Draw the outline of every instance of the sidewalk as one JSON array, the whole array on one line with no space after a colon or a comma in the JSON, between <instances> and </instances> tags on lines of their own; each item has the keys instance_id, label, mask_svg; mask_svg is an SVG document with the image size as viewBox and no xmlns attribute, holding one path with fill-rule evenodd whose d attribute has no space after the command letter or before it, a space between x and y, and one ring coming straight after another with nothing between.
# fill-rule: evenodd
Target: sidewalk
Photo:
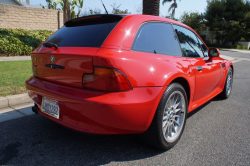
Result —
<instances>
[{"instance_id":1,"label":"sidewalk","mask_svg":"<svg viewBox=\"0 0 250 166\"><path fill-rule=\"evenodd\" d=\"M246 50L232 49L224 49L221 51L227 51L238 52L248 54L250 54L250 50Z\"/></svg>"},{"instance_id":2,"label":"sidewalk","mask_svg":"<svg viewBox=\"0 0 250 166\"><path fill-rule=\"evenodd\" d=\"M11 107L14 106L22 104L29 103L33 102L31 98L29 97L27 93L23 94L14 95L10 96L0 97L0 109L3 108Z\"/></svg>"},{"instance_id":3,"label":"sidewalk","mask_svg":"<svg viewBox=\"0 0 250 166\"><path fill-rule=\"evenodd\" d=\"M27 60L31 60L31 56L13 56L11 57L0 57L0 61L18 61Z\"/></svg>"}]
</instances>

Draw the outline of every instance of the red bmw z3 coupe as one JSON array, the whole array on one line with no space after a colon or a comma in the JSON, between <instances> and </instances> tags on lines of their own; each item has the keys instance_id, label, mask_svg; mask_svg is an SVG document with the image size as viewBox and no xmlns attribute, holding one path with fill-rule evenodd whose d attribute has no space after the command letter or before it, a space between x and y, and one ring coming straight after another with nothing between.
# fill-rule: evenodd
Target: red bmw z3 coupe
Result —
<instances>
[{"instance_id":1,"label":"red bmw z3 coupe","mask_svg":"<svg viewBox=\"0 0 250 166\"><path fill-rule=\"evenodd\" d=\"M227 99L231 92L233 80L233 63L219 57L220 53L216 48L209 49L196 32L186 25L169 19L146 15L94 15L82 17L68 21L65 25L51 36L31 53L32 60L33 76L26 83L28 93L35 103L33 111L42 115L49 119L72 129L87 133L102 134L142 134L146 142L157 148L168 149L174 146L180 138L184 130L187 114L219 94L221 98Z\"/></svg>"}]
</instances>

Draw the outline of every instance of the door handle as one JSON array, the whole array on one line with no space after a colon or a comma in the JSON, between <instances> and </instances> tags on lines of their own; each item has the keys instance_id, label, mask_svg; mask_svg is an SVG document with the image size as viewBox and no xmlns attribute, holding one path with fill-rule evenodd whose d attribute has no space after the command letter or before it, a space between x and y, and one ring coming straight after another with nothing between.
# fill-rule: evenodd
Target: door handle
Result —
<instances>
[{"instance_id":1,"label":"door handle","mask_svg":"<svg viewBox=\"0 0 250 166\"><path fill-rule=\"evenodd\" d=\"M222 63L221 64L221 68L225 68L226 66L224 62Z\"/></svg>"},{"instance_id":2,"label":"door handle","mask_svg":"<svg viewBox=\"0 0 250 166\"><path fill-rule=\"evenodd\" d=\"M196 70L199 71L203 70L203 67L202 66L198 66L197 65Z\"/></svg>"}]
</instances>

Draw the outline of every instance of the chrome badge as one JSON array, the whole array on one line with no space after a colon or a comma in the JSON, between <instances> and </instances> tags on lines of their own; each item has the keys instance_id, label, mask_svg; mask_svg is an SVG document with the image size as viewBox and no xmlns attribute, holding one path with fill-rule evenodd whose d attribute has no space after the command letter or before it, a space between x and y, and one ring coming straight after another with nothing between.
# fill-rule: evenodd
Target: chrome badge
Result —
<instances>
[{"instance_id":1,"label":"chrome badge","mask_svg":"<svg viewBox=\"0 0 250 166\"><path fill-rule=\"evenodd\" d=\"M50 58L51 62L54 63L55 63L55 59L53 55L51 55Z\"/></svg>"}]
</instances>

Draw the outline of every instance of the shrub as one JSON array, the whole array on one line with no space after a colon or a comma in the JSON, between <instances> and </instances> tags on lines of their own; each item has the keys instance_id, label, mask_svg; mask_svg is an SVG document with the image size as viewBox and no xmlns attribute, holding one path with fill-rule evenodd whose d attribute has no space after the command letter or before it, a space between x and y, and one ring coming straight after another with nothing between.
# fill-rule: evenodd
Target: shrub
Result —
<instances>
[{"instance_id":1,"label":"shrub","mask_svg":"<svg viewBox=\"0 0 250 166\"><path fill-rule=\"evenodd\" d=\"M234 49L238 46L236 45L229 45L215 44L207 44L208 47L213 48L211 47L216 48L234 48Z\"/></svg>"},{"instance_id":2,"label":"shrub","mask_svg":"<svg viewBox=\"0 0 250 166\"><path fill-rule=\"evenodd\" d=\"M237 45L237 49L247 49L246 46L242 45Z\"/></svg>"},{"instance_id":3,"label":"shrub","mask_svg":"<svg viewBox=\"0 0 250 166\"><path fill-rule=\"evenodd\" d=\"M14 29L10 29L0 28L0 54L7 55L7 56L14 55L30 55L31 52L36 48L47 38L53 33L53 31L43 30L34 30Z\"/></svg>"}]
</instances>

